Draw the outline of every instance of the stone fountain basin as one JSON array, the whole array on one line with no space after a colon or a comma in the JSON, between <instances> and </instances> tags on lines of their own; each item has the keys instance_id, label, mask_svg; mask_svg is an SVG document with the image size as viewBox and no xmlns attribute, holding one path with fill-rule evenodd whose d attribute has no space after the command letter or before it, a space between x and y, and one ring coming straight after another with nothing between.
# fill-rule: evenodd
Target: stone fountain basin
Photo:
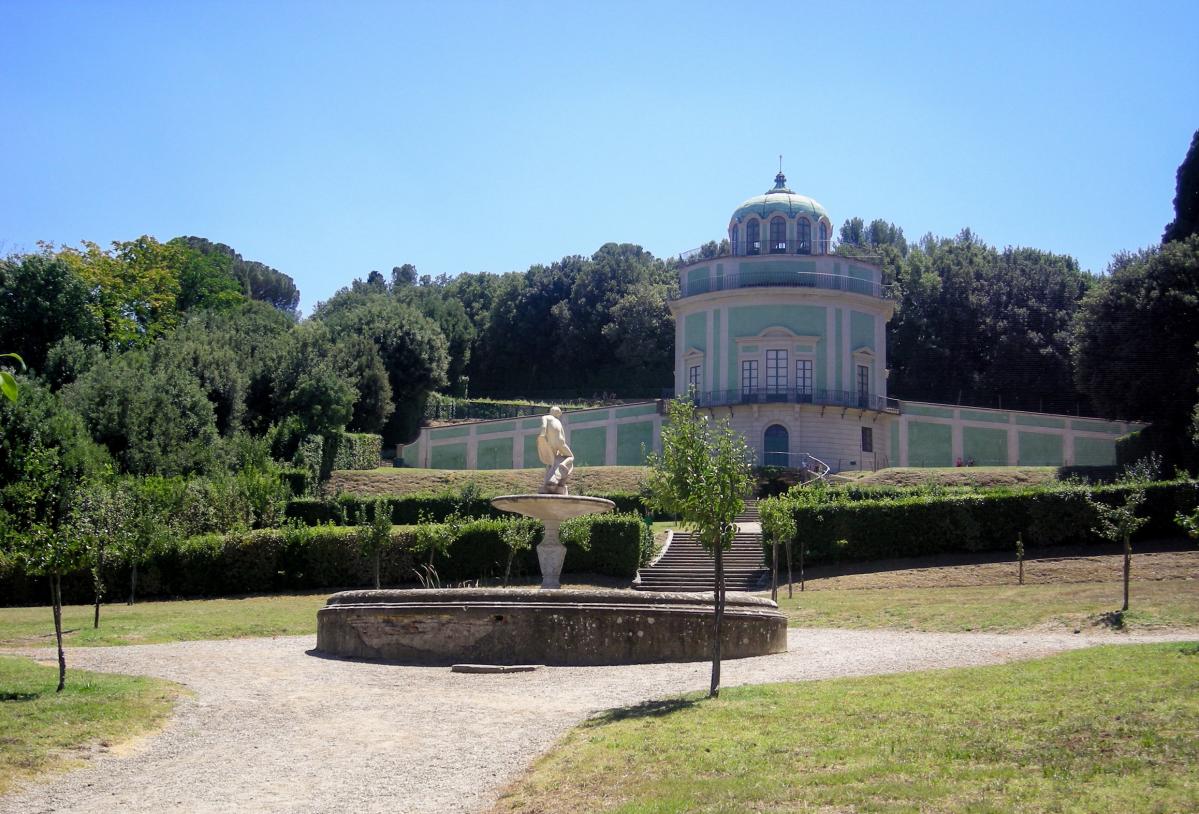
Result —
<instances>
[{"instance_id":1,"label":"stone fountain basin","mask_svg":"<svg viewBox=\"0 0 1199 814\"><path fill-rule=\"evenodd\" d=\"M615 505L611 500L595 497L568 495L538 494L503 495L492 499L490 504L503 511L541 519L559 522L583 515L611 511Z\"/></svg>"},{"instance_id":2,"label":"stone fountain basin","mask_svg":"<svg viewBox=\"0 0 1199 814\"><path fill-rule=\"evenodd\" d=\"M713 595L709 593L675 593L623 590L477 589L387 590L346 591L333 595L318 613L317 651L336 656L427 665L447 665L464 662L492 664L603 665L710 660L713 628ZM722 627L722 657L731 659L785 652L787 643L787 620L770 599L741 594L728 594Z\"/></svg>"}]
</instances>

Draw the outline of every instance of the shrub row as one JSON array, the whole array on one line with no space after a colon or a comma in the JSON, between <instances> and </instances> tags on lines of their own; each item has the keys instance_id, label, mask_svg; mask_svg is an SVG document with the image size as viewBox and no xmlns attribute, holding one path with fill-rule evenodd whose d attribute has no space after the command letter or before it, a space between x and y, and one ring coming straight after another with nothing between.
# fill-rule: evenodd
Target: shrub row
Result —
<instances>
[{"instance_id":1,"label":"shrub row","mask_svg":"<svg viewBox=\"0 0 1199 814\"><path fill-rule=\"evenodd\" d=\"M392 523L405 525L418 523L423 516L440 523L455 511L464 516L485 517L501 517L508 516L492 507L489 498L452 492L438 493L415 493L406 495L377 497L345 494L330 498L296 498L289 501L285 510L285 516L307 525L354 525L364 522L373 510L374 503L379 500L387 501L391 508ZM643 498L638 493L608 493L594 496L610 499L616 504L615 511L619 513L645 514Z\"/></svg>"},{"instance_id":2,"label":"shrub row","mask_svg":"<svg viewBox=\"0 0 1199 814\"><path fill-rule=\"evenodd\" d=\"M333 448L331 468L337 470L372 470L379 466L382 455L382 437L376 434L343 432L335 435L331 444Z\"/></svg>"},{"instance_id":3,"label":"shrub row","mask_svg":"<svg viewBox=\"0 0 1199 814\"><path fill-rule=\"evenodd\" d=\"M1017 535L1022 535L1027 548L1099 542L1093 530L1097 523L1096 512L1087 498L1088 493L1103 502L1119 503L1131 487L1119 484L1093 487L1065 484L1022 490L924 495L886 499L863 499L814 505L793 504L792 512L796 521L796 541L804 540L810 561L867 560L993 550L1014 550ZM1179 535L1174 516L1179 512L1190 513L1199 503L1199 481L1177 481L1149 484L1140 514L1150 519L1137 535L1138 539Z\"/></svg>"},{"instance_id":4,"label":"shrub row","mask_svg":"<svg viewBox=\"0 0 1199 814\"><path fill-rule=\"evenodd\" d=\"M328 526L313 528L295 527L193 537L163 548L138 569L138 596L152 597L215 596L286 591L373 586L373 560L362 552L357 528ZM651 555L652 537L639 517L628 515L599 515L574 521L583 532L567 541L566 573L592 573L632 578L639 564ZM446 555L436 555L432 564L443 584L502 576L508 554L500 532L510 521L483 518L464 525ZM414 530L397 528L380 554L380 572L384 586L413 582L424 556L414 552ZM0 558L0 595L2 604L45 604L50 594L45 579L26 576L17 562ZM107 598L119 601L129 594L129 565L116 563L104 574ZM92 597L91 577L86 572L64 576L63 589L67 603L89 602ZM532 549L519 556L513 564L513 576L538 573L536 554Z\"/></svg>"}]
</instances>

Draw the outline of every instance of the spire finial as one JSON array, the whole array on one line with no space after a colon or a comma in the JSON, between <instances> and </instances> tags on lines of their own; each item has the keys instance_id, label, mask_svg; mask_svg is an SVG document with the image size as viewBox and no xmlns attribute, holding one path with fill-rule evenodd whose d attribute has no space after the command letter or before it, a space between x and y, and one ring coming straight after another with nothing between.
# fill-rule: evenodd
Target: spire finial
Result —
<instances>
[{"instance_id":1,"label":"spire finial","mask_svg":"<svg viewBox=\"0 0 1199 814\"><path fill-rule=\"evenodd\" d=\"M779 171L775 178L775 186L767 193L777 193L775 192L791 193L791 190L786 187L786 178L782 171L782 161L783 157L780 153L779 158Z\"/></svg>"}]
</instances>

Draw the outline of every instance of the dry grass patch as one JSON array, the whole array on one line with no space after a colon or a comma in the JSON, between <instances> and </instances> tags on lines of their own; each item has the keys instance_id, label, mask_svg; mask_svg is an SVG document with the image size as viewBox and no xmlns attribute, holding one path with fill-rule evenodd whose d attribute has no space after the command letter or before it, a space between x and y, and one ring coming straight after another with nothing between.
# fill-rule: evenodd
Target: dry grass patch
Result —
<instances>
[{"instance_id":1,"label":"dry grass patch","mask_svg":"<svg viewBox=\"0 0 1199 814\"><path fill-rule=\"evenodd\" d=\"M157 679L86 672L68 668L65 691L56 694L57 667L37 664L26 658L0 657L0 795L22 782L42 774L74 767L95 754L115 749L162 726L183 689L177 684Z\"/></svg>"},{"instance_id":2,"label":"dry grass patch","mask_svg":"<svg viewBox=\"0 0 1199 814\"><path fill-rule=\"evenodd\" d=\"M376 496L431 492L455 491L472 482L478 485L485 496L538 491L542 481L544 468L516 470L478 470L472 471L405 468L381 468L374 470L340 470L333 473L326 487L331 492ZM635 493L640 491L647 469L640 466L614 466L610 467L580 467L575 469L571 493L582 494L629 492Z\"/></svg>"}]
</instances>

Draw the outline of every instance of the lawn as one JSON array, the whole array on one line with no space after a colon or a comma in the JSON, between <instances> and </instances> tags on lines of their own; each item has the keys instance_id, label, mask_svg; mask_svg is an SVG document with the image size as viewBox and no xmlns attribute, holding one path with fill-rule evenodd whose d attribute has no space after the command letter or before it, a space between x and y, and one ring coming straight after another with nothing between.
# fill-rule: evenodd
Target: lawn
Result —
<instances>
[{"instance_id":1,"label":"lawn","mask_svg":"<svg viewBox=\"0 0 1199 814\"><path fill-rule=\"evenodd\" d=\"M936 588L916 587L851 590L819 590L800 592L796 586L793 598L787 598L785 587L780 590L778 603L792 626L862 628L889 628L934 631L1013 631L1033 628L1089 631L1101 624L1101 616L1120 608L1121 586L1117 579L1106 582L1087 582L1060 584L992 585ZM1123 616L1124 626L1131 631L1170 627L1199 628L1199 584L1194 580L1132 581L1130 611Z\"/></svg>"},{"instance_id":2,"label":"lawn","mask_svg":"<svg viewBox=\"0 0 1199 814\"><path fill-rule=\"evenodd\" d=\"M138 603L132 606L117 604L103 606L99 631L92 628L92 610L90 606L66 606L63 610L63 628L72 632L64 638L67 646L98 646L159 643L173 641L311 634L315 632L317 610L324 605L329 592L316 594L261 596L234 599L187 600ZM0 608L0 646L54 646L52 616L49 607Z\"/></svg>"},{"instance_id":3,"label":"lawn","mask_svg":"<svg viewBox=\"0 0 1199 814\"><path fill-rule=\"evenodd\" d=\"M544 471L542 467L537 469L472 471L405 468L382 468L374 470L340 470L333 473L326 487L329 492L365 495L399 495L420 492L439 492L459 490L468 483L476 483L486 496L517 493L536 492L542 482ZM647 470L644 466L611 466L607 467L576 467L571 486L572 493L588 494L626 492L638 493Z\"/></svg>"},{"instance_id":4,"label":"lawn","mask_svg":"<svg viewBox=\"0 0 1199 814\"><path fill-rule=\"evenodd\" d=\"M716 701L691 697L605 713L573 730L502 797L495 811L564 814L568 812L864 812L1178 812L1199 810L1199 645L1107 646L1004 666L725 689Z\"/></svg>"},{"instance_id":5,"label":"lawn","mask_svg":"<svg viewBox=\"0 0 1199 814\"><path fill-rule=\"evenodd\" d=\"M57 667L39 665L25 658L0 657L0 794L7 792L18 782L44 772L59 770L75 765L93 749L107 750L153 730L162 724L183 689L175 684L157 679L85 672L68 668L66 688L57 694Z\"/></svg>"},{"instance_id":6,"label":"lawn","mask_svg":"<svg viewBox=\"0 0 1199 814\"><path fill-rule=\"evenodd\" d=\"M977 466L973 467L893 467L867 472L846 472L841 474L859 483L901 486L914 486L934 483L944 485L985 487L1031 485L1053 482L1061 477L1059 468L1048 466Z\"/></svg>"}]
</instances>

